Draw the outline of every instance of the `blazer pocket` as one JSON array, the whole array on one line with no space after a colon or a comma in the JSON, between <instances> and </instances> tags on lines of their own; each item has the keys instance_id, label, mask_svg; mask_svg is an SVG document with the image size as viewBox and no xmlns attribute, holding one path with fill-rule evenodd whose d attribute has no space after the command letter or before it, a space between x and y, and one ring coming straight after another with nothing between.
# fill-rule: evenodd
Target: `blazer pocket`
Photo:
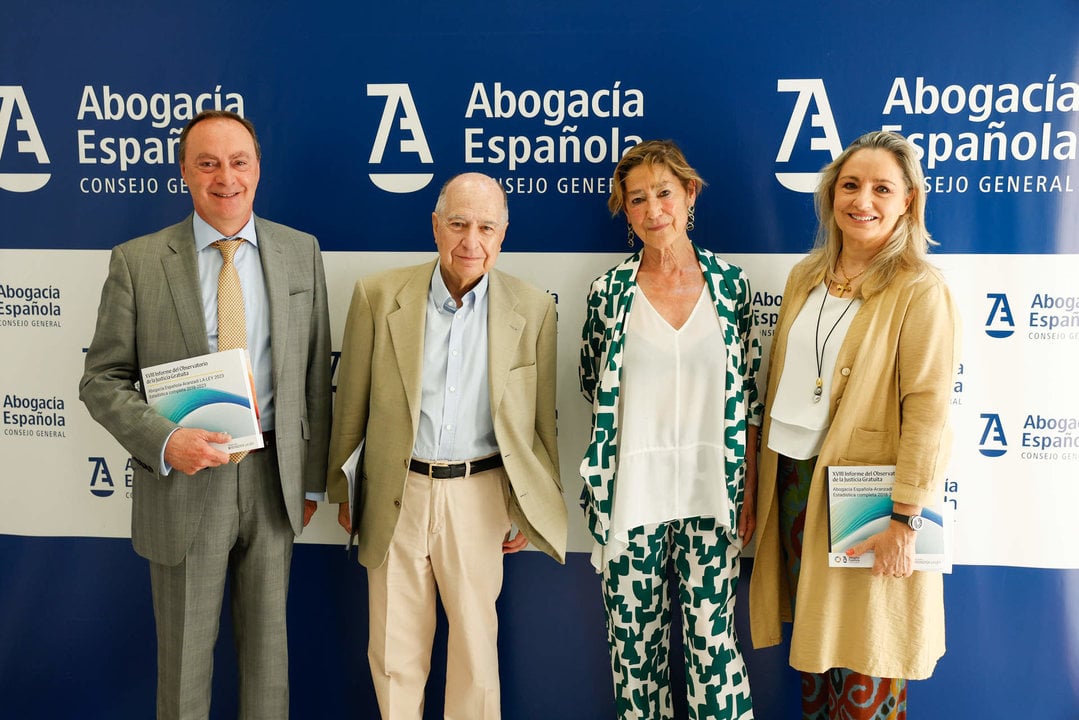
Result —
<instances>
[{"instance_id":1,"label":"blazer pocket","mask_svg":"<svg viewBox=\"0 0 1079 720\"><path fill-rule=\"evenodd\" d=\"M895 446L895 440L890 432L863 428L855 428L845 453L840 456L839 465L880 465L895 464L897 450Z\"/></svg>"},{"instance_id":2,"label":"blazer pocket","mask_svg":"<svg viewBox=\"0 0 1079 720\"><path fill-rule=\"evenodd\" d=\"M289 364L298 363L301 368L306 367L310 348L308 343L308 339L311 333L312 317L314 310L313 295L310 290L305 289L298 292L290 292L288 303L288 333L287 337L290 343L286 352L286 357Z\"/></svg>"},{"instance_id":3,"label":"blazer pocket","mask_svg":"<svg viewBox=\"0 0 1079 720\"><path fill-rule=\"evenodd\" d=\"M304 293L312 294L315 281L315 274L311 264L300 261L290 262L288 266L288 278L289 296Z\"/></svg>"},{"instance_id":4,"label":"blazer pocket","mask_svg":"<svg viewBox=\"0 0 1079 720\"><path fill-rule=\"evenodd\" d=\"M528 364L515 367L510 370L510 380L512 380L516 377L518 373L526 373L530 371L531 376L535 376L537 372L535 362Z\"/></svg>"},{"instance_id":5,"label":"blazer pocket","mask_svg":"<svg viewBox=\"0 0 1079 720\"><path fill-rule=\"evenodd\" d=\"M511 411L515 417L526 417L530 420L535 417L537 374L536 364L515 368L509 372L502 404Z\"/></svg>"}]
</instances>

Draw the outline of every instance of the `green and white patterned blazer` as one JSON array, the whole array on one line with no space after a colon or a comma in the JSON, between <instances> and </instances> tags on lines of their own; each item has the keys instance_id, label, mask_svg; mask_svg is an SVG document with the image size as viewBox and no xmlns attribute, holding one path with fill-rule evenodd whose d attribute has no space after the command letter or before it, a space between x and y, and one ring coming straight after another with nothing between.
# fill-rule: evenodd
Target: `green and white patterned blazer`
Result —
<instances>
[{"instance_id":1,"label":"green and white patterned blazer","mask_svg":"<svg viewBox=\"0 0 1079 720\"><path fill-rule=\"evenodd\" d=\"M606 545L617 464L620 385L627 320L638 290L636 278L642 254L638 252L595 280L588 295L580 358L580 385L584 397L593 404L591 439L579 470L584 481L581 502L590 531L598 543ZM725 363L726 376L725 407L716 409L726 442L725 462L731 513L729 518L716 518L720 523L735 530L744 492L746 432L748 424L760 426L763 410L758 394L756 380L762 353L760 338L753 321L750 283L742 269L726 262L710 251L694 246L705 281L714 303L727 348Z\"/></svg>"}]
</instances>

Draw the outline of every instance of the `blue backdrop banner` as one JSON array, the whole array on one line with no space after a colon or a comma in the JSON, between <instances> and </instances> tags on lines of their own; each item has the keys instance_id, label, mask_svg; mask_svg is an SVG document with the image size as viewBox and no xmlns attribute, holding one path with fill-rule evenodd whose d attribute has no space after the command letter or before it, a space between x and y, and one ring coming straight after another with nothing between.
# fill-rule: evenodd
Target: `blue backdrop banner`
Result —
<instances>
[{"instance_id":1,"label":"blue backdrop banner","mask_svg":"<svg viewBox=\"0 0 1079 720\"><path fill-rule=\"evenodd\" d=\"M193 205L177 169L179 131L202 108L233 109L255 122L264 154L255 213L315 234L324 250L336 362L352 285L370 272L434 257L429 217L440 185L459 171L480 171L497 178L509 194L510 224L500 266L554 293L559 308L559 444L571 529L566 568L533 551L508 559L500 628L505 718L598 720L614 714L599 581L588 562L589 540L577 501L590 409L577 393L577 346L588 282L627 254L625 220L606 211L612 170L624 151L642 139L673 138L708 183L697 206L695 240L745 268L754 286L754 315L769 341L788 271L813 242L812 193L821 167L868 129L899 129L916 146L923 162L934 252L963 316L962 363L951 403L955 445L944 498L954 520L953 573L945 579L948 649L932 680L911 684L910 707L919 718L1075 718L1079 704L1079 492L1079 393L1073 377L1079 354L1079 8L1075 0L1036 0L995 10L974 2L842 3L565 2L222 3L9 1L0 35L0 493L0 718L126 718L152 715L155 641L147 567L130 548L130 458L83 409L76 390L112 245L182 220ZM334 510L323 508L296 548L290 604L292 715L297 718L377 716L366 659L366 577L344 557ZM758 718L784 720L796 714L798 685L783 647L754 652L743 633ZM225 617L215 676L214 717L235 717L235 669ZM433 687L441 687L444 626L436 652ZM427 718L442 716L437 691L428 701Z\"/></svg>"}]
</instances>

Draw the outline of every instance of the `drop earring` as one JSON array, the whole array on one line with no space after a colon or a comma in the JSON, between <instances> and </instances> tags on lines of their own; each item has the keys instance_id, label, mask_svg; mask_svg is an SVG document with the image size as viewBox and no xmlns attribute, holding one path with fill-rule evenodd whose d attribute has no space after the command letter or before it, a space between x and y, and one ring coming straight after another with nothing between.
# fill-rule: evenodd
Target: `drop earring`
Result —
<instances>
[{"instance_id":1,"label":"drop earring","mask_svg":"<svg viewBox=\"0 0 1079 720\"><path fill-rule=\"evenodd\" d=\"M633 229L631 225L627 224L627 245L632 249L635 245L635 237Z\"/></svg>"},{"instance_id":2,"label":"drop earring","mask_svg":"<svg viewBox=\"0 0 1079 720\"><path fill-rule=\"evenodd\" d=\"M695 226L695 206L690 206L688 209L688 216L686 228L687 232L692 231Z\"/></svg>"}]
</instances>

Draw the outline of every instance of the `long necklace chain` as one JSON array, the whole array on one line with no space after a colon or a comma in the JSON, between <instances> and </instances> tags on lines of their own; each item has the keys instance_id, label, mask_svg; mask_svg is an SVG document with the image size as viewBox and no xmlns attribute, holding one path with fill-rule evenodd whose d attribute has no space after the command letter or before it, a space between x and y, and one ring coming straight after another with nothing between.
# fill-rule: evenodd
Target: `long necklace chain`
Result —
<instances>
[{"instance_id":1,"label":"long necklace chain","mask_svg":"<svg viewBox=\"0 0 1079 720\"><path fill-rule=\"evenodd\" d=\"M823 393L823 381L822 376L824 353L828 341L834 331L855 301L856 297L852 297L838 318L829 330L822 344L819 335L820 327L824 306L829 295L831 281L829 281L825 289L818 315L815 331L815 356L817 375L813 399L813 403L819 403Z\"/></svg>"}]
</instances>

